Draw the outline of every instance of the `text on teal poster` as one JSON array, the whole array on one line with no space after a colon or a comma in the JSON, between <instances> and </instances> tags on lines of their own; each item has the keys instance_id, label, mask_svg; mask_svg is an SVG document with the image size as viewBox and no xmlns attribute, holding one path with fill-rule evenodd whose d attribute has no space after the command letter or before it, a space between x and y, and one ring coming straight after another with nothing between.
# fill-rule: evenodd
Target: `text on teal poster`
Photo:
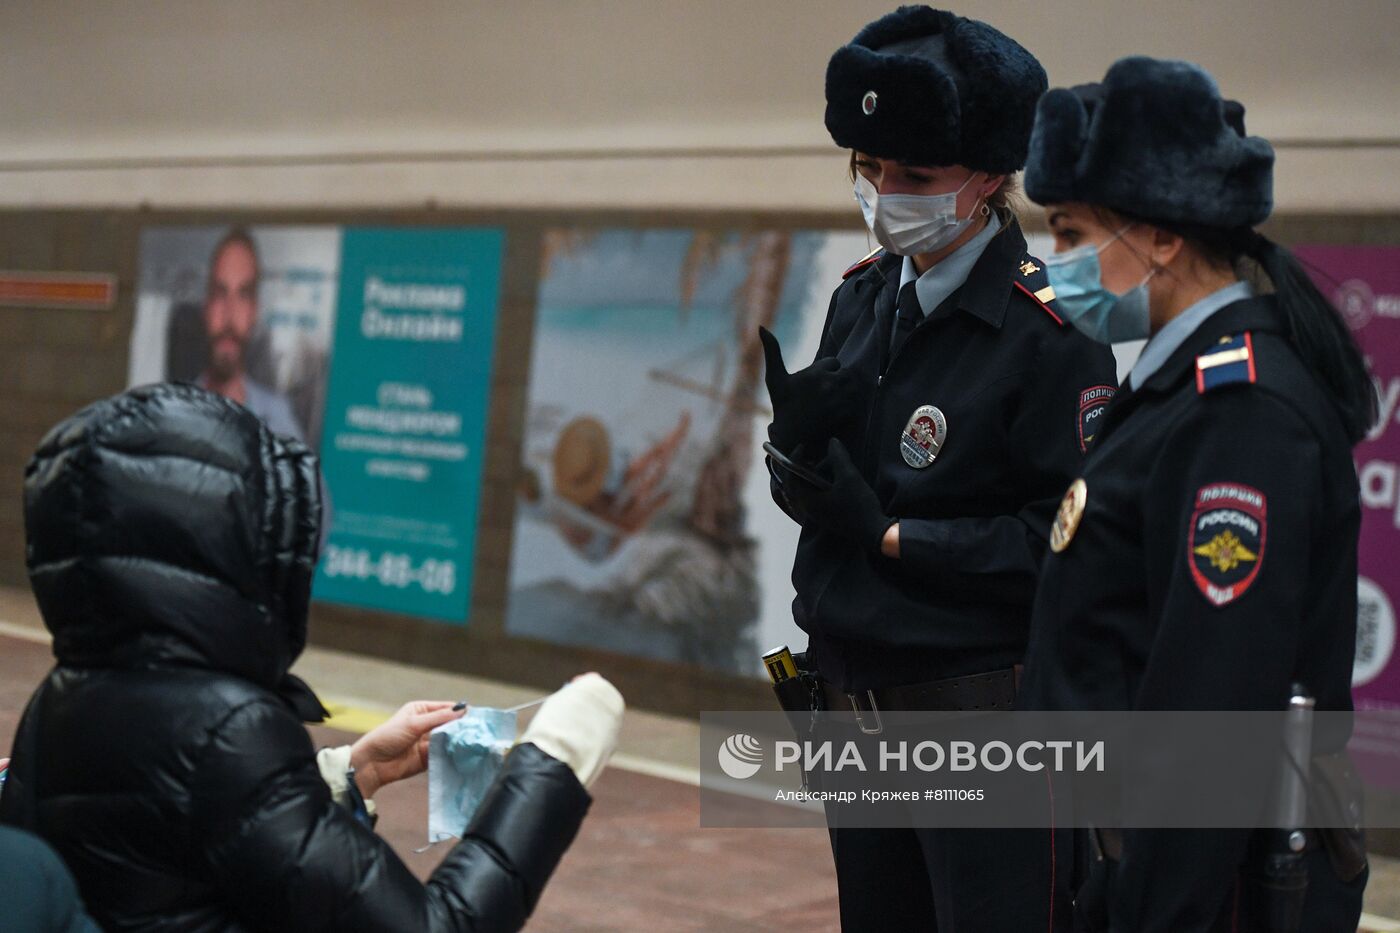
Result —
<instances>
[{"instance_id":1,"label":"text on teal poster","mask_svg":"<svg viewBox=\"0 0 1400 933\"><path fill-rule=\"evenodd\" d=\"M459 622L468 620L504 235L497 229L392 229L346 228L343 232L334 343L321 448L330 501L331 531L316 577L314 596L321 600Z\"/></svg>"}]
</instances>

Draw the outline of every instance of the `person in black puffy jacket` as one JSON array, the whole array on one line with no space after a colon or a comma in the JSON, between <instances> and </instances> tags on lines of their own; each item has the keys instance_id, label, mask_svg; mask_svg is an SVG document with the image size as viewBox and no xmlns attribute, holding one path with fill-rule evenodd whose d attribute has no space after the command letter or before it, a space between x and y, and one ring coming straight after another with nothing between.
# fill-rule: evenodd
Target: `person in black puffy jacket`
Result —
<instances>
[{"instance_id":1,"label":"person in black puffy jacket","mask_svg":"<svg viewBox=\"0 0 1400 933\"><path fill-rule=\"evenodd\" d=\"M503 931L520 929L589 808L590 798L575 772L590 779L600 767L596 753L586 771L527 740L517 745L465 834L424 885L368 826L332 800L302 721L319 721L325 713L309 688L287 671L304 646L320 518L316 460L303 444L273 434L244 408L194 386L168 384L138 388L89 406L47 434L26 470L24 496L29 576L58 661L24 710L0 807L0 821L38 834L57 850L73 873L90 913L106 930Z\"/></svg>"}]
</instances>

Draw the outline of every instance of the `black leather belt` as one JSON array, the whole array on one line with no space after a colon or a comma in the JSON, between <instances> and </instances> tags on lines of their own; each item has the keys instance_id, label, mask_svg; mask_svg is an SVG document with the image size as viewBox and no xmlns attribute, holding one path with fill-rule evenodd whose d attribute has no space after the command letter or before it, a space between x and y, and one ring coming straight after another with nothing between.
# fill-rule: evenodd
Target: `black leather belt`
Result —
<instances>
[{"instance_id":1,"label":"black leather belt","mask_svg":"<svg viewBox=\"0 0 1400 933\"><path fill-rule=\"evenodd\" d=\"M1123 829L1115 827L1090 827L1089 833L1093 855L1096 860L1106 859L1112 862L1121 861L1123 846ZM1306 828L1300 830L1305 840L1303 851L1312 851L1325 844L1319 830Z\"/></svg>"},{"instance_id":2,"label":"black leather belt","mask_svg":"<svg viewBox=\"0 0 1400 933\"><path fill-rule=\"evenodd\" d=\"M965 711L1013 709L1020 668L1009 668L990 672L920 683L847 693L825 680L820 681L826 708L834 712L853 712L863 732L874 734L882 730L879 715L881 711Z\"/></svg>"}]
</instances>

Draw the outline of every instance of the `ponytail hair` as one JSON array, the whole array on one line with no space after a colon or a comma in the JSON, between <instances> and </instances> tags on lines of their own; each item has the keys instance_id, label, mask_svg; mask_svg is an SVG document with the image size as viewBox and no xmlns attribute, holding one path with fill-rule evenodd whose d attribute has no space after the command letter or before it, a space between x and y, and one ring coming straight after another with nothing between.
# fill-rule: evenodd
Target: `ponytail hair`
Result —
<instances>
[{"instance_id":1,"label":"ponytail hair","mask_svg":"<svg viewBox=\"0 0 1400 933\"><path fill-rule=\"evenodd\" d=\"M1115 218L1150 225L1182 237L1208 262L1240 269L1242 259L1252 260L1270 280L1289 342L1322 385L1338 410L1345 432L1353 445L1361 441L1378 420L1379 408L1376 389L1361 352L1340 314L1319 290L1293 254L1250 227L1228 228L1155 220L1097 206L1100 221L1109 226Z\"/></svg>"},{"instance_id":2,"label":"ponytail hair","mask_svg":"<svg viewBox=\"0 0 1400 933\"><path fill-rule=\"evenodd\" d=\"M1363 439L1378 418L1378 401L1374 384L1361 352L1342 317L1318 289L1297 259L1290 251L1251 229L1246 229L1237 236L1240 253L1256 262L1271 281L1288 337L1295 350L1320 381L1338 409L1347 435L1353 445Z\"/></svg>"}]
</instances>

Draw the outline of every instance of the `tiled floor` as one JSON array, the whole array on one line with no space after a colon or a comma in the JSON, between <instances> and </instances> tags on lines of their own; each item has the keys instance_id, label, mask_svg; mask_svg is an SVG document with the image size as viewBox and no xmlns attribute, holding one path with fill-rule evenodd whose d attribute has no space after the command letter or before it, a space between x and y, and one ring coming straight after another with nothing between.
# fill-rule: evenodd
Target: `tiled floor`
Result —
<instances>
[{"instance_id":1,"label":"tiled floor","mask_svg":"<svg viewBox=\"0 0 1400 933\"><path fill-rule=\"evenodd\" d=\"M665 929L672 931L824 931L837 929L834 875L824 830L737 830L699 829L695 755L699 740L695 722L629 710L617 757L593 789L594 807L527 926L530 931L615 931ZM334 703L383 712L410 698L467 698L476 703L504 706L534 698L528 689L313 649L298 663L297 672ZM31 599L25 591L0 588L0 756L10 747L13 732L30 692L52 663ZM380 790L378 830L417 875L425 879L444 855L445 845L415 854L426 840L426 776ZM1380 917L1400 917L1400 860L1375 858L1367 898L1367 912ZM318 746L353 741L354 733L316 726L311 730ZM1362 930L1400 931L1400 924L1369 917ZM354 727L354 716L340 721Z\"/></svg>"},{"instance_id":2,"label":"tiled floor","mask_svg":"<svg viewBox=\"0 0 1400 933\"><path fill-rule=\"evenodd\" d=\"M824 831L807 830L728 831L697 828L698 795L694 786L610 768L593 787L594 803L583 829L548 887L527 929L533 931L608 931L665 929L683 931L837 930L834 879ZM447 843L416 855L426 838L426 780L423 776L382 789L377 796L378 830L420 878L427 878L446 851ZM337 744L354 739L349 733L313 727L317 744ZM783 922L772 920L778 905Z\"/></svg>"},{"instance_id":3,"label":"tiled floor","mask_svg":"<svg viewBox=\"0 0 1400 933\"><path fill-rule=\"evenodd\" d=\"M712 933L779 930L836 931L834 871L824 830L701 830L698 825L698 791L688 776L697 772L694 757L698 741L694 724L629 710L619 754L622 762L648 773L611 766L592 788L595 802L580 833L546 891L526 929L548 933L666 929ZM502 706L533 698L529 690L312 650L296 670L325 696L371 709L389 707L404 699L470 697L474 702ZM17 721L32 690L52 664L49 646L38 640L28 595L0 589L0 757L8 753ZM379 831L420 878L427 878L447 850L447 843L415 855L426 840L426 776L383 788L376 797ZM353 733L313 726L317 746L353 742Z\"/></svg>"}]
</instances>

